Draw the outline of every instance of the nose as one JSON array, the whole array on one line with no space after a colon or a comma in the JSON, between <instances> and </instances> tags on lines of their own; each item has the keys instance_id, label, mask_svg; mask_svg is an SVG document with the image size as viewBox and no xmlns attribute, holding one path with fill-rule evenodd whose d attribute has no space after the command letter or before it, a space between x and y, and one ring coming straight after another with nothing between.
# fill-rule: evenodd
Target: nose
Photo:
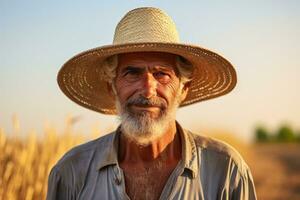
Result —
<instances>
[{"instance_id":1,"label":"nose","mask_svg":"<svg viewBox=\"0 0 300 200\"><path fill-rule=\"evenodd\" d=\"M150 98L157 95L157 91L156 93L157 87L157 81L153 76L153 74L148 72L147 74L146 72L143 78L142 89L141 95L144 97L149 99Z\"/></svg>"}]
</instances>

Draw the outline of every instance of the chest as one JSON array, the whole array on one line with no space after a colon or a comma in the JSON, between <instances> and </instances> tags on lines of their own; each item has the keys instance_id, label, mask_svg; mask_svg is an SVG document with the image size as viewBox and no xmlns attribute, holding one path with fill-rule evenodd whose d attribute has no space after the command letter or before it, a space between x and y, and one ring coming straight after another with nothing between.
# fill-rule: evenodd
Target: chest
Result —
<instances>
[{"instance_id":1,"label":"chest","mask_svg":"<svg viewBox=\"0 0 300 200\"><path fill-rule=\"evenodd\" d=\"M123 168L123 170L125 181L125 186L127 195L133 200L137 199L154 200L159 199L160 196L169 178L177 164L176 162L167 165L161 163L157 163L148 168Z\"/></svg>"}]
</instances>

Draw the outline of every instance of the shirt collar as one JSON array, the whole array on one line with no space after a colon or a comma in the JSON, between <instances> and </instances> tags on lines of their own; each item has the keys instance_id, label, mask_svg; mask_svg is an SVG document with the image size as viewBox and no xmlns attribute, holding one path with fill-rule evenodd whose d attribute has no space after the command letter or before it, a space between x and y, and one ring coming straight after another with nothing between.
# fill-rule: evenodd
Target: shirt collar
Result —
<instances>
[{"instance_id":1,"label":"shirt collar","mask_svg":"<svg viewBox=\"0 0 300 200\"><path fill-rule=\"evenodd\" d=\"M193 178L197 177L198 169L198 165L197 150L195 142L190 132L186 130L185 130L181 127L177 121L176 120L176 125L177 131L180 135L182 146L182 159L183 167L188 170L191 174ZM119 136L121 132L120 130L120 126L119 126L116 131L109 135L108 137L105 145L101 144L99 146L100 155L98 160L97 170L99 170L107 166L112 165L118 165L118 154L119 140Z\"/></svg>"},{"instance_id":2,"label":"shirt collar","mask_svg":"<svg viewBox=\"0 0 300 200\"><path fill-rule=\"evenodd\" d=\"M176 120L177 132L180 134L182 146L182 157L183 167L188 170L191 174L193 178L197 177L198 173L198 160L199 160L196 145L193 137L191 133L187 130L183 129L177 121Z\"/></svg>"},{"instance_id":3,"label":"shirt collar","mask_svg":"<svg viewBox=\"0 0 300 200\"><path fill-rule=\"evenodd\" d=\"M105 141L105 144L99 144L99 148L98 150L100 155L98 157L97 171L107 166L112 165L117 165L118 163L118 152L119 140L120 130L120 126L119 126L116 131L115 131L108 135L103 137L107 137L107 141Z\"/></svg>"}]
</instances>

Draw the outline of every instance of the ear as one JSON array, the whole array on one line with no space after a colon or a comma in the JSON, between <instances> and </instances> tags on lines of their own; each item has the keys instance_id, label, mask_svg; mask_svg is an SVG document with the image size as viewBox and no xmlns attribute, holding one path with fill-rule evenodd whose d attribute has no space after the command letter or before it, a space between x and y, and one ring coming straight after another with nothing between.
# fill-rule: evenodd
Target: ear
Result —
<instances>
[{"instance_id":1,"label":"ear","mask_svg":"<svg viewBox=\"0 0 300 200\"><path fill-rule=\"evenodd\" d=\"M182 101L180 102L184 101L187 95L191 84L190 83L192 82L188 81L190 82L185 83L183 87L181 92L182 92L180 100Z\"/></svg>"}]
</instances>

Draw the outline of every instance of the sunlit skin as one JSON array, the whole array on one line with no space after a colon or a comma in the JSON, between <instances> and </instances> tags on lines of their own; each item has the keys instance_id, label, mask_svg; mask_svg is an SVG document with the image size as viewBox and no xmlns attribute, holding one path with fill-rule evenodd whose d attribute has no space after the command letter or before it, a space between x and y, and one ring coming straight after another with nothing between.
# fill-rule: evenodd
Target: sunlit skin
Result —
<instances>
[{"instance_id":1,"label":"sunlit skin","mask_svg":"<svg viewBox=\"0 0 300 200\"><path fill-rule=\"evenodd\" d=\"M175 56L171 54L147 53L132 53L128 54L122 54L118 56L119 63L116 80L115 82L118 93L118 97L121 104L125 103L130 97L140 95L149 98L157 96L165 100L168 105L174 101L175 93L178 92L179 86L179 79L173 66L175 66ZM148 112L153 118L158 117L159 112L160 108L151 106L148 107L135 105L130 108L132 112Z\"/></svg>"},{"instance_id":2,"label":"sunlit skin","mask_svg":"<svg viewBox=\"0 0 300 200\"><path fill-rule=\"evenodd\" d=\"M161 138L153 141L147 145L139 145L134 141L127 138L122 134L120 138L119 155L119 163L124 172L126 185L126 191L131 199L143 199L147 193L147 198L152 199L158 199L169 176L176 166L181 157L181 146L180 137L176 132L175 115L174 119ZM176 93L181 92L180 99L182 100L186 97L187 91L187 87L180 88L180 80L177 72L175 68L175 56L171 54L148 52L122 54L118 56L118 62L117 75L115 81L116 92L121 105L125 104L129 98L133 97L142 96L146 98L158 97L165 101L167 106L174 104ZM160 116L161 109L167 109L157 106L149 106L131 105L129 111L134 113L145 112L152 118L156 118Z\"/></svg>"}]
</instances>

